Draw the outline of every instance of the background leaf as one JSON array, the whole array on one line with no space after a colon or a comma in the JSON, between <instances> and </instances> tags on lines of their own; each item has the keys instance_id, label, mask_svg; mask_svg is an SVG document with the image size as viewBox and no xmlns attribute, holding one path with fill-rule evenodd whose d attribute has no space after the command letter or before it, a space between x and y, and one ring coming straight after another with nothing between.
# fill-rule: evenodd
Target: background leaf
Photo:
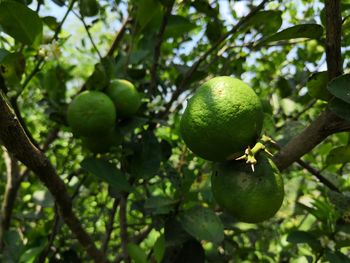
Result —
<instances>
[{"instance_id":1,"label":"background leaf","mask_svg":"<svg viewBox=\"0 0 350 263\"><path fill-rule=\"evenodd\" d=\"M43 28L42 22L37 13L32 10L26 6L15 1L6 0L0 2L0 25L4 31L15 39L25 44L31 45L34 44L39 44L41 40Z\"/></svg>"},{"instance_id":2,"label":"background leaf","mask_svg":"<svg viewBox=\"0 0 350 263\"><path fill-rule=\"evenodd\" d=\"M129 243L127 246L127 248L129 255L135 263L147 263L147 257L145 253L139 246L135 244Z\"/></svg>"},{"instance_id":3,"label":"background leaf","mask_svg":"<svg viewBox=\"0 0 350 263\"><path fill-rule=\"evenodd\" d=\"M329 83L328 88L329 92L333 94L336 97L340 99L349 104L350 104L350 74L345 74L347 75L343 75L334 79Z\"/></svg>"},{"instance_id":4,"label":"background leaf","mask_svg":"<svg viewBox=\"0 0 350 263\"><path fill-rule=\"evenodd\" d=\"M108 184L116 190L121 192L126 191L130 191L131 188L124 174L119 171L113 164L107 161L99 159L93 158L87 158L83 160L81 164L82 168L91 173L97 177L108 183Z\"/></svg>"},{"instance_id":5,"label":"background leaf","mask_svg":"<svg viewBox=\"0 0 350 263\"><path fill-rule=\"evenodd\" d=\"M180 216L180 220L182 225L185 230L198 240L205 240L213 242L221 242L224 237L224 230L223 225L219 218L212 210L205 208L200 207L196 207L186 211Z\"/></svg>"},{"instance_id":6,"label":"background leaf","mask_svg":"<svg viewBox=\"0 0 350 263\"><path fill-rule=\"evenodd\" d=\"M298 25L285 29L274 34L262 40L258 45L263 45L267 43L285 40L288 40L302 38L316 39L321 37L323 33L323 27L317 24L301 24L303 25Z\"/></svg>"},{"instance_id":7,"label":"background leaf","mask_svg":"<svg viewBox=\"0 0 350 263\"><path fill-rule=\"evenodd\" d=\"M350 104L347 103L340 99L336 98L330 102L329 107L336 115L346 120L349 120L350 122Z\"/></svg>"}]
</instances>

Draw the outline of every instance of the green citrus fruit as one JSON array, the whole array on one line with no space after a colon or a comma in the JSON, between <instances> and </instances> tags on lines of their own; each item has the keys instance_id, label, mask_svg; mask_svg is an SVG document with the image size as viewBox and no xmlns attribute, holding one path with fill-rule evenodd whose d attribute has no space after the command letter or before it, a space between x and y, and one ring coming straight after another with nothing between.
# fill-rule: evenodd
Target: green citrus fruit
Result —
<instances>
[{"instance_id":1,"label":"green citrus fruit","mask_svg":"<svg viewBox=\"0 0 350 263\"><path fill-rule=\"evenodd\" d=\"M181 119L180 126L180 131L183 139L188 147L197 155L205 159L215 161L222 161L236 157L248 147L254 145L261 132L263 121L263 113L262 106L258 97L248 85L238 79L223 76L214 78L206 82L198 88L193 97L188 101L188 105Z\"/></svg>"},{"instance_id":2,"label":"green citrus fruit","mask_svg":"<svg viewBox=\"0 0 350 263\"><path fill-rule=\"evenodd\" d=\"M122 141L122 136L119 130L114 129L108 133L104 136L83 137L82 136L82 140L83 146L89 150L94 153L104 153L108 152L111 148L119 145Z\"/></svg>"},{"instance_id":3,"label":"green citrus fruit","mask_svg":"<svg viewBox=\"0 0 350 263\"><path fill-rule=\"evenodd\" d=\"M257 166L256 164L254 173L250 166L243 161L232 161L220 163L215 166L211 181L212 183L212 192L215 199L222 208L242 222L257 223L270 218L278 211L282 204L284 196L283 180L279 172L273 162L261 154L257 159Z\"/></svg>"},{"instance_id":4,"label":"green citrus fruit","mask_svg":"<svg viewBox=\"0 0 350 263\"><path fill-rule=\"evenodd\" d=\"M107 93L114 103L116 108L119 115L123 117L130 117L134 115L140 107L141 103L141 97L134 85L130 82L126 80L118 79L113 79L107 89L106 93Z\"/></svg>"},{"instance_id":5,"label":"green citrus fruit","mask_svg":"<svg viewBox=\"0 0 350 263\"><path fill-rule=\"evenodd\" d=\"M84 91L73 99L68 108L67 115L67 120L74 133L81 136L93 136L98 135L105 134L111 131L114 126L116 119L116 110L112 101L107 95L101 92L97 91Z\"/></svg>"}]
</instances>

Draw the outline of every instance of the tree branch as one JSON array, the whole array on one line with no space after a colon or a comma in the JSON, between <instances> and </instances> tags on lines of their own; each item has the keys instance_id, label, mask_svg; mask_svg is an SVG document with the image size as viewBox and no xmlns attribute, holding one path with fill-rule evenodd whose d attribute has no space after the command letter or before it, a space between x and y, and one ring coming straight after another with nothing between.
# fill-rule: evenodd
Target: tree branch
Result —
<instances>
[{"instance_id":1,"label":"tree branch","mask_svg":"<svg viewBox=\"0 0 350 263\"><path fill-rule=\"evenodd\" d=\"M96 247L93 241L86 231L82 227L81 223L72 210L72 203L63 182L57 174L56 171L50 162L42 152L32 144L23 129L16 116L2 92L0 92L0 138L2 142L7 149L9 153L24 164L35 173L38 177L45 185L53 196L58 206L61 215L65 222L89 255L96 262L105 262L104 256Z\"/></svg>"},{"instance_id":2,"label":"tree branch","mask_svg":"<svg viewBox=\"0 0 350 263\"><path fill-rule=\"evenodd\" d=\"M326 58L328 71L329 81L336 77L342 74L343 70L342 68L341 45L341 34L342 24L340 0L325 0L326 22Z\"/></svg>"},{"instance_id":3,"label":"tree branch","mask_svg":"<svg viewBox=\"0 0 350 263\"><path fill-rule=\"evenodd\" d=\"M327 109L323 112L300 134L295 137L275 156L274 160L279 169L282 170L286 168L302 156L310 151L330 135L339 132L350 130L350 122L343 120ZM326 25L326 56L329 78L330 80L342 74L341 41L341 23L340 0L326 0L325 3L327 24Z\"/></svg>"},{"instance_id":4,"label":"tree branch","mask_svg":"<svg viewBox=\"0 0 350 263\"><path fill-rule=\"evenodd\" d=\"M161 51L161 47L163 40L163 36L173 7L173 5L175 1L172 2L172 3L167 6L164 14L163 17L159 31L156 38L156 42L154 50L152 67L150 73L151 73L151 77L150 92L152 96L157 86L157 71L159 64L159 59Z\"/></svg>"},{"instance_id":5,"label":"tree branch","mask_svg":"<svg viewBox=\"0 0 350 263\"><path fill-rule=\"evenodd\" d=\"M274 162L280 170L283 170L290 166L293 162L301 158L305 154L309 152L316 146L320 143L330 135L339 132L346 131L350 131L350 122L347 122L342 119L338 117L330 111L326 110L317 118L302 132L287 143L274 158Z\"/></svg>"},{"instance_id":6,"label":"tree branch","mask_svg":"<svg viewBox=\"0 0 350 263\"><path fill-rule=\"evenodd\" d=\"M20 185L20 178L19 165L17 160L10 153L9 154L5 148L3 152L6 168L6 173L7 179L5 192L0 214L0 253L4 246L3 239L4 235L9 229L14 205L18 189Z\"/></svg>"},{"instance_id":7,"label":"tree branch","mask_svg":"<svg viewBox=\"0 0 350 263\"><path fill-rule=\"evenodd\" d=\"M113 228L115 217L120 200L119 198L115 198L114 201L112 209L110 211L108 219L109 219L106 225L106 229L104 238L102 243L102 247L101 249L103 253L106 253L110 239Z\"/></svg>"}]
</instances>

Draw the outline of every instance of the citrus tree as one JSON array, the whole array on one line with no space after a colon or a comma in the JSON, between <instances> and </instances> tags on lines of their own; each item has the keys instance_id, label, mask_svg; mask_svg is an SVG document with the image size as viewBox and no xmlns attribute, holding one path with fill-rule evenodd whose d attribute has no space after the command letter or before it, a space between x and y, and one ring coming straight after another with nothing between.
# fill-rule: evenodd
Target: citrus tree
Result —
<instances>
[{"instance_id":1,"label":"citrus tree","mask_svg":"<svg viewBox=\"0 0 350 263\"><path fill-rule=\"evenodd\" d=\"M350 1L344 0L257 1L161 0L37 0L0 0L0 262L7 262L227 262L350 262L350 78L347 71L349 64Z\"/></svg>"}]
</instances>

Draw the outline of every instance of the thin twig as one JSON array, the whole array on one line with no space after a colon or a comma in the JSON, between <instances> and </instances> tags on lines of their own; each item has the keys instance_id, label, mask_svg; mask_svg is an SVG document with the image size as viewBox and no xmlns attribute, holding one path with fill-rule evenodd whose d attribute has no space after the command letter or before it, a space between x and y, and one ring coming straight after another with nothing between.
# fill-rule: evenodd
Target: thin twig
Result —
<instances>
[{"instance_id":1,"label":"thin twig","mask_svg":"<svg viewBox=\"0 0 350 263\"><path fill-rule=\"evenodd\" d=\"M299 158L296 162L302 167L312 174L313 175L322 183L328 187L330 189L335 191L340 192L340 190L334 184L321 174L321 172L311 166L311 165L300 159ZM270 145L275 149L279 151L281 148L277 143L273 141L269 141Z\"/></svg>"},{"instance_id":2,"label":"thin twig","mask_svg":"<svg viewBox=\"0 0 350 263\"><path fill-rule=\"evenodd\" d=\"M39 256L38 255L37 263L44 263L50 251L50 249L54 241L56 236L59 231L61 225L60 222L61 221L57 207L57 205L55 205L55 210L54 208L55 213L54 217L54 221L53 225L52 230L48 238L48 242L45 249L41 252Z\"/></svg>"},{"instance_id":3,"label":"thin twig","mask_svg":"<svg viewBox=\"0 0 350 263\"><path fill-rule=\"evenodd\" d=\"M41 67L45 60L45 58L39 55L36 63L33 69L26 78L21 86L21 88L18 92L14 97L14 100L17 100L18 98L22 93L33 77L40 71L40 67ZM74 6L75 0L72 0L65 14L60 23L57 27L53 36L49 42L51 43L58 38L58 34L60 33L62 27L73 7Z\"/></svg>"},{"instance_id":4,"label":"thin twig","mask_svg":"<svg viewBox=\"0 0 350 263\"><path fill-rule=\"evenodd\" d=\"M6 168L6 173L7 179L5 191L0 213L0 253L4 247L3 239L5 232L9 230L12 214L18 190L20 185L19 180L20 182L20 178L19 163L12 154L8 153L4 147L3 152Z\"/></svg>"},{"instance_id":5,"label":"thin twig","mask_svg":"<svg viewBox=\"0 0 350 263\"><path fill-rule=\"evenodd\" d=\"M111 57L118 46L124 35L126 31L127 27L127 25L133 20L129 18L127 18L122 25L115 38L111 46L106 55L106 57Z\"/></svg>"},{"instance_id":6,"label":"thin twig","mask_svg":"<svg viewBox=\"0 0 350 263\"><path fill-rule=\"evenodd\" d=\"M296 161L300 166L304 168L313 175L322 183L330 189L337 192L341 192L338 187L337 187L330 181L325 177L317 170L307 163L300 159Z\"/></svg>"},{"instance_id":7,"label":"thin twig","mask_svg":"<svg viewBox=\"0 0 350 263\"><path fill-rule=\"evenodd\" d=\"M127 219L126 217L127 211L126 202L127 200L125 195L122 195L120 199L119 210L119 217L120 229L120 233L122 252L123 258L126 263L130 262L128 255L127 247L128 243L127 223Z\"/></svg>"},{"instance_id":8,"label":"thin twig","mask_svg":"<svg viewBox=\"0 0 350 263\"><path fill-rule=\"evenodd\" d=\"M90 41L93 47L98 55L99 59L102 60L102 58L101 54L94 41L91 34L88 26L85 22L84 17L83 17L78 14L73 10L74 11L72 11L75 16L81 21L87 34Z\"/></svg>"},{"instance_id":9,"label":"thin twig","mask_svg":"<svg viewBox=\"0 0 350 263\"><path fill-rule=\"evenodd\" d=\"M140 232L130 239L133 244L140 244L149 234L152 231L153 227L152 225L149 225L144 228L145 229L140 230ZM118 263L122 261L123 260L123 256L121 255L119 255L115 258L114 263Z\"/></svg>"},{"instance_id":10,"label":"thin twig","mask_svg":"<svg viewBox=\"0 0 350 263\"><path fill-rule=\"evenodd\" d=\"M119 203L119 198L115 198L114 200L112 209L111 209L108 217L108 221L106 225L106 229L104 238L102 243L102 247L101 248L102 252L106 254L108 246L108 244L110 240L112 232L114 228L113 228L115 217Z\"/></svg>"}]
</instances>

